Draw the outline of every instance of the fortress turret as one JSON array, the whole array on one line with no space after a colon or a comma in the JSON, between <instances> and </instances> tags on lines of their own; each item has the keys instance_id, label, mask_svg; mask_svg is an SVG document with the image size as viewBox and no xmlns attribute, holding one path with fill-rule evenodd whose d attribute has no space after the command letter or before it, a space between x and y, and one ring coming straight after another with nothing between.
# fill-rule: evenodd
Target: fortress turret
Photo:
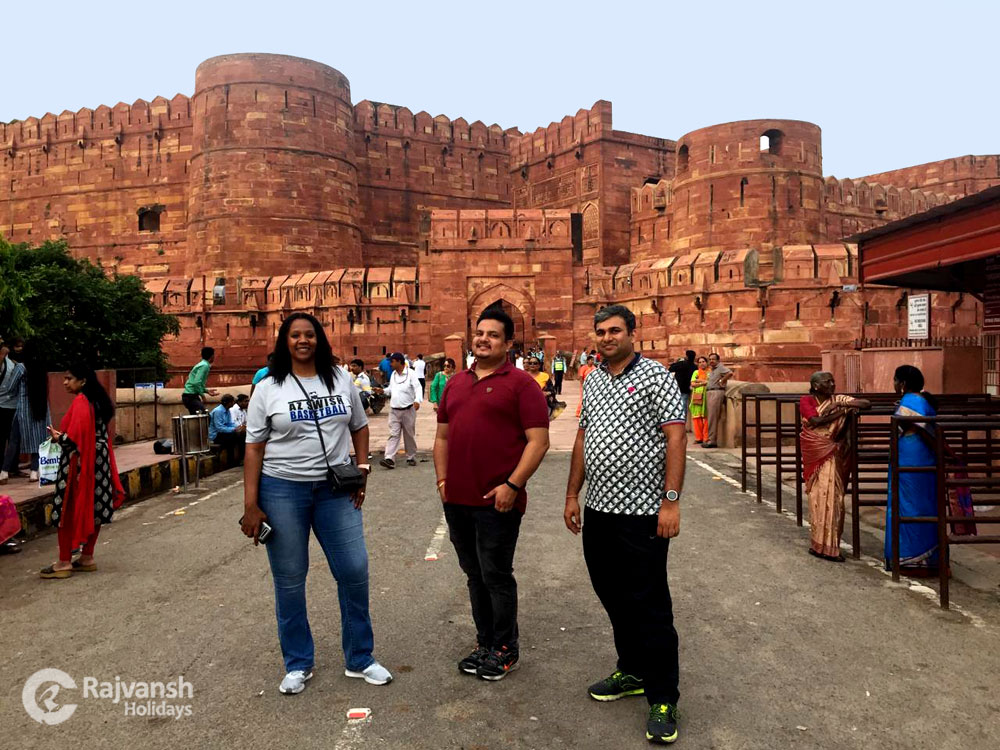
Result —
<instances>
[{"instance_id":1,"label":"fortress turret","mask_svg":"<svg viewBox=\"0 0 1000 750\"><path fill-rule=\"evenodd\" d=\"M671 188L671 249L681 255L689 248L738 249L749 247L765 249L780 245L809 243L821 234L822 179L821 128L811 123L789 120L753 120L734 122L705 128L686 134L677 141L676 172Z\"/></svg>"},{"instance_id":2,"label":"fortress turret","mask_svg":"<svg viewBox=\"0 0 1000 750\"><path fill-rule=\"evenodd\" d=\"M211 58L198 66L193 104L193 140L190 160L187 246L189 275L275 275L357 265L361 262L361 240L357 222L358 187L353 151L353 113L348 80L340 72L323 64L294 57L265 54L237 54Z\"/></svg>"}]
</instances>

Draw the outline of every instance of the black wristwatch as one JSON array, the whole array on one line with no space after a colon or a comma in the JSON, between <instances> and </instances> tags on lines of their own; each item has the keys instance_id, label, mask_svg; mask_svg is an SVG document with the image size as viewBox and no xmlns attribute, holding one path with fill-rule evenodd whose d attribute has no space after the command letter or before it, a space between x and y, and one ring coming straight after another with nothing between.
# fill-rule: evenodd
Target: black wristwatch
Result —
<instances>
[{"instance_id":1,"label":"black wristwatch","mask_svg":"<svg viewBox=\"0 0 1000 750\"><path fill-rule=\"evenodd\" d=\"M680 493L676 490L670 489L672 490L666 490L663 495L663 499L667 500L669 502L674 503L678 502L680 497Z\"/></svg>"}]
</instances>

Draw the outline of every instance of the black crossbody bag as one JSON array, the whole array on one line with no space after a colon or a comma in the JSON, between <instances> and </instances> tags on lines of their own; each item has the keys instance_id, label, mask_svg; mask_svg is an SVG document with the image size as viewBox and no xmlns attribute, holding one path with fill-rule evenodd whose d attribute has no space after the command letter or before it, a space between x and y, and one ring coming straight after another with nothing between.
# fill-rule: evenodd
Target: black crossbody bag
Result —
<instances>
[{"instance_id":1,"label":"black crossbody bag","mask_svg":"<svg viewBox=\"0 0 1000 750\"><path fill-rule=\"evenodd\" d=\"M316 406L304 387L295 375L290 373L292 377L302 391L313 414L315 424L319 437L327 469L326 481L332 494L352 493L364 487L366 482L364 473L352 462L338 466L330 466L328 455L321 427L319 423Z\"/></svg>"}]
</instances>

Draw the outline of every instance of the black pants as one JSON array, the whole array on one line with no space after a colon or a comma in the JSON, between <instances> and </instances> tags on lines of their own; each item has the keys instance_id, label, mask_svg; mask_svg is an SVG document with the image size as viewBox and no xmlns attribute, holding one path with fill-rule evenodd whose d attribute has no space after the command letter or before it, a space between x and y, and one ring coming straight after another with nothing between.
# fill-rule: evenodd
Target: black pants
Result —
<instances>
[{"instance_id":1,"label":"black pants","mask_svg":"<svg viewBox=\"0 0 1000 750\"><path fill-rule=\"evenodd\" d=\"M245 450L246 433L241 431L228 433L220 432L216 435L215 442L224 448L230 450L233 458L237 463L242 461Z\"/></svg>"},{"instance_id":2,"label":"black pants","mask_svg":"<svg viewBox=\"0 0 1000 750\"><path fill-rule=\"evenodd\" d=\"M16 414L16 409L0 408L0 463L2 463L5 457L8 440L12 430ZM14 467L16 470L16 461ZM1 466L0 468L6 468Z\"/></svg>"},{"instance_id":3,"label":"black pants","mask_svg":"<svg viewBox=\"0 0 1000 750\"><path fill-rule=\"evenodd\" d=\"M677 704L679 696L678 636L673 624L672 604L667 577L667 560L669 540L656 536L657 516L635 516L600 512L586 507L583 528L583 551L593 586L612 623L618 660L617 666L621 671L644 678L647 702Z\"/></svg>"},{"instance_id":4,"label":"black pants","mask_svg":"<svg viewBox=\"0 0 1000 750\"><path fill-rule=\"evenodd\" d=\"M192 415L205 411L204 404L200 395L194 394L182 393L182 403L191 415Z\"/></svg>"},{"instance_id":5,"label":"black pants","mask_svg":"<svg viewBox=\"0 0 1000 750\"><path fill-rule=\"evenodd\" d=\"M564 371L554 371L555 390L557 395L561 395L563 379L564 375Z\"/></svg>"},{"instance_id":6,"label":"black pants","mask_svg":"<svg viewBox=\"0 0 1000 750\"><path fill-rule=\"evenodd\" d=\"M423 397L425 393L425 389L426 379L424 378L418 378L419 384L420 382L421 392L421 396Z\"/></svg>"},{"instance_id":7,"label":"black pants","mask_svg":"<svg viewBox=\"0 0 1000 750\"><path fill-rule=\"evenodd\" d=\"M517 602L517 587L513 572L513 560L522 514L515 510L500 514L494 507L468 506L446 503L444 509L450 535L460 566L467 576L473 619L476 627L478 644L488 648L499 648L504 645L515 652L518 647Z\"/></svg>"}]
</instances>

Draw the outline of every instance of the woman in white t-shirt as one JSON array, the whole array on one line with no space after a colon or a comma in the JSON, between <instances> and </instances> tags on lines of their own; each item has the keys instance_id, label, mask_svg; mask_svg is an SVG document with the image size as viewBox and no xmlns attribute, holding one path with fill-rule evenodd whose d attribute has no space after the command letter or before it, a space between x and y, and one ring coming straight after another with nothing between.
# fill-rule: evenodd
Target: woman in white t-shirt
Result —
<instances>
[{"instance_id":1,"label":"woman in white t-shirt","mask_svg":"<svg viewBox=\"0 0 1000 750\"><path fill-rule=\"evenodd\" d=\"M373 657L373 635L369 607L368 558L364 539L361 506L365 498L365 487L353 493L332 494L326 480L327 466L349 464L351 447L356 457L368 457L369 431L361 399L349 376L333 364L333 353L319 320L307 313L294 313L285 319L278 333L269 375L257 384L247 412L243 533L257 542L262 520L274 529L266 545L274 584L279 636L286 672L278 690L285 694L298 694L313 675L314 646L306 611L305 583L309 565L309 531L314 531L337 581L346 674L380 686L392 681L392 675ZM365 476L370 472L369 464L358 464Z\"/></svg>"}]
</instances>

